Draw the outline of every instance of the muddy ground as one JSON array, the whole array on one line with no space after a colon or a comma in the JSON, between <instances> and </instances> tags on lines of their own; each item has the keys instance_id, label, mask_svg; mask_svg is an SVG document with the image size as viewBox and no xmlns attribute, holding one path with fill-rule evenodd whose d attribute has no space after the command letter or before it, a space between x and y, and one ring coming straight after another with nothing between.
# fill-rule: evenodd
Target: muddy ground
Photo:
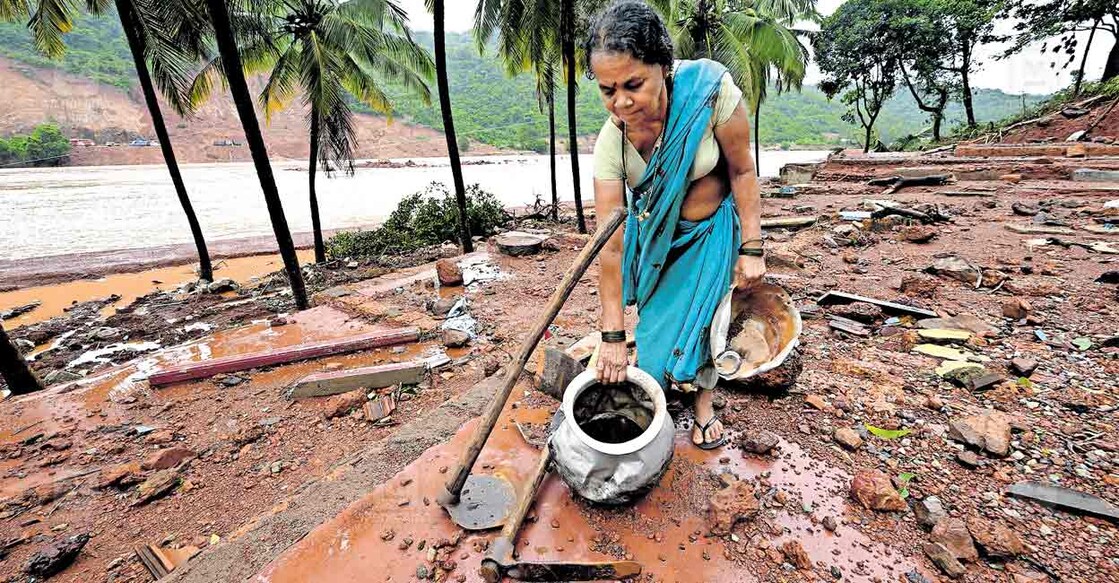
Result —
<instances>
[{"instance_id":1,"label":"muddy ground","mask_svg":"<svg viewBox=\"0 0 1119 583\"><path fill-rule=\"evenodd\" d=\"M804 316L799 376L791 387L720 387L721 414L733 444L705 458L687 444L688 413L676 405L682 436L668 481L635 511L671 504L653 520L629 520L626 514L572 503L561 483L552 483L547 494L584 543L545 542L551 552L650 557L644 580L917 581L948 577L927 555L931 540L962 561L963 581L1113 581L1119 579L1116 524L1006 495L1009 485L1028 480L1072 488L1119 504L1119 457L1114 415L1119 399L1119 300L1114 282L1119 234L1083 230L1116 219L1104 203L1119 198L1119 184L1096 184L1094 190L1066 179L1072 167L1119 168L1119 160L973 161L913 157L890 160L835 159L811 183L764 201L763 216L817 216L815 226L766 232L771 279L788 290ZM427 476L452 455L447 445L494 389L479 382L507 362L585 240L565 226L556 231L541 255L517 258L491 253L490 259L508 278L463 288L436 289L429 265L380 275L347 268L320 269L314 310L292 316L279 283L233 295L197 294L178 307L163 293L100 321L93 305L76 350L64 342L35 365L45 370L79 358L103 326L177 350L153 352L158 364L338 337L381 327L419 326L425 333L419 343L155 388L136 375L145 365L102 365L83 381L58 384L43 395L0 402L0 554L7 581L24 581L29 558L68 536L91 535L75 561L52 581L150 581L133 549L144 544L203 549L176 576L181 581L243 580L267 569L271 580L283 580L284 557L300 556L325 536L313 527L396 488L410 476ZM463 293L478 324L478 336L419 387L395 387L400 407L390 420L370 424L354 408L365 395L291 401L283 390L305 373L427 356L441 349L431 304ZM967 374L952 380L934 372L945 360L913 351L923 340L918 322L865 304L821 307L815 301L825 291L844 291L931 310L943 317L973 316L940 326L973 330L955 346L1001 378L970 389ZM434 552L400 547L398 559L339 565L318 580L348 580L344 573L425 574L438 580L478 580L472 569L491 534ZM596 330L598 307L593 266L555 321L548 342L563 345ZM869 177L893 175L903 166L951 172L980 170L1016 176L890 191L866 184ZM840 211L873 211L882 199L943 219L924 224L911 216L845 221ZM520 407L543 412L556 405L524 381ZM140 482L171 478L172 486L141 505ZM1008 225L1070 229L1057 235L1013 232ZM835 315L855 321L854 334L829 328ZM547 529L552 506L545 506L533 533ZM215 328L184 332L185 317ZM15 329L17 339L45 329ZM778 443L766 453L764 430ZM419 495L405 509L422 511Z\"/></svg>"}]
</instances>

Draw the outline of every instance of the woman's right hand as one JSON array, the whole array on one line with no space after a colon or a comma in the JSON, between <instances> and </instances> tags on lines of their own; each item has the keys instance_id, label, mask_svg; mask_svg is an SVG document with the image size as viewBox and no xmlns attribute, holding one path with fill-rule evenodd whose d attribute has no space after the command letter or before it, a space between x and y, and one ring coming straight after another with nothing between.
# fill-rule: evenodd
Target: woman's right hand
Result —
<instances>
[{"instance_id":1,"label":"woman's right hand","mask_svg":"<svg viewBox=\"0 0 1119 583\"><path fill-rule=\"evenodd\" d=\"M599 358L596 365L596 378L600 383L609 384L616 384L626 382L626 369L628 365L628 349L625 342L603 342L600 346Z\"/></svg>"}]
</instances>

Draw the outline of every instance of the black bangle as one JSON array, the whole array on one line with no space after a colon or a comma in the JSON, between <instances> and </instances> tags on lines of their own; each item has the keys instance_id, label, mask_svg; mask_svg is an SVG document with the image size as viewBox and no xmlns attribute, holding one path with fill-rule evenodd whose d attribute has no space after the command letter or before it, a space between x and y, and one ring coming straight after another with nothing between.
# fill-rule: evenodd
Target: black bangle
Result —
<instances>
[{"instance_id":1,"label":"black bangle","mask_svg":"<svg viewBox=\"0 0 1119 583\"><path fill-rule=\"evenodd\" d=\"M763 248L745 247L743 246L738 249L738 256L745 256L762 257L764 256L764 252Z\"/></svg>"},{"instance_id":2,"label":"black bangle","mask_svg":"<svg viewBox=\"0 0 1119 583\"><path fill-rule=\"evenodd\" d=\"M627 339L625 330L617 330L613 331L603 331L600 333L602 342L609 343L625 343Z\"/></svg>"}]
</instances>

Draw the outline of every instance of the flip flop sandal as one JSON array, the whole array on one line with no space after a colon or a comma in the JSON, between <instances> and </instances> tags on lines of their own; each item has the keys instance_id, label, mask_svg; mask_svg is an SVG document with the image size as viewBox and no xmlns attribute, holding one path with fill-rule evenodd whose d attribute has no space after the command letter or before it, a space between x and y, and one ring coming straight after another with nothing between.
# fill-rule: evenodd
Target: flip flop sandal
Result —
<instances>
[{"instance_id":1,"label":"flip flop sandal","mask_svg":"<svg viewBox=\"0 0 1119 583\"><path fill-rule=\"evenodd\" d=\"M713 441L705 441L699 444L695 444L701 449L706 450L713 450L723 446L727 443L727 438L725 434L717 440ZM707 431L714 422L718 421L718 417L713 415L707 422L699 426L702 438L706 439Z\"/></svg>"}]
</instances>

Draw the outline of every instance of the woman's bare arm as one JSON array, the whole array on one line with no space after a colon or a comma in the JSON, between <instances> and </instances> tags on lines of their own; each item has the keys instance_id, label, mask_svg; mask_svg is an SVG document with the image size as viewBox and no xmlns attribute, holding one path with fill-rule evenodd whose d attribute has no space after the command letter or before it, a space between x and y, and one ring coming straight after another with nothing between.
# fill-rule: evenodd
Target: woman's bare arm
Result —
<instances>
[{"instance_id":1,"label":"woman's bare arm","mask_svg":"<svg viewBox=\"0 0 1119 583\"><path fill-rule=\"evenodd\" d=\"M744 102L740 102L728 120L715 128L714 135L727 162L729 179L741 228L741 241L751 247L761 247L761 219L760 187L756 175L754 161L750 151L750 125ZM758 256L740 255L735 265L734 282L739 289L745 289L760 282L765 273L765 258Z\"/></svg>"},{"instance_id":2,"label":"woman's bare arm","mask_svg":"<svg viewBox=\"0 0 1119 583\"><path fill-rule=\"evenodd\" d=\"M599 254L600 267L599 296L601 305L600 330L607 331L624 330L624 313L621 270L624 233L624 225L611 238ZM597 369L598 379L603 382L624 382L628 355L625 343L602 343ZM594 183L596 217L607 217L616 209L625 205L623 180L607 180L595 178Z\"/></svg>"}]
</instances>

